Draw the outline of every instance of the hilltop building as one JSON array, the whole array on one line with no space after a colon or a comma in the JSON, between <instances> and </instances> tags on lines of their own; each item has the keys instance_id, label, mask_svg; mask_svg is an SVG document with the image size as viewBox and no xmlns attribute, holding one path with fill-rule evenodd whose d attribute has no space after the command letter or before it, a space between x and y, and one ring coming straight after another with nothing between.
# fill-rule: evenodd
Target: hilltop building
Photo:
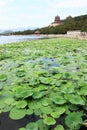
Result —
<instances>
[{"instance_id":1,"label":"hilltop building","mask_svg":"<svg viewBox=\"0 0 87 130\"><path fill-rule=\"evenodd\" d=\"M69 16L66 17L66 19L71 19L73 17L69 15Z\"/></svg>"},{"instance_id":2,"label":"hilltop building","mask_svg":"<svg viewBox=\"0 0 87 130\"><path fill-rule=\"evenodd\" d=\"M53 26L53 27L57 26L61 24L60 17L61 16L56 15L58 16L55 16L54 22L53 22L49 25L50 27Z\"/></svg>"},{"instance_id":3,"label":"hilltop building","mask_svg":"<svg viewBox=\"0 0 87 130\"><path fill-rule=\"evenodd\" d=\"M38 34L39 36L40 33L39 29L38 31L37 29L34 33L34 34Z\"/></svg>"}]
</instances>

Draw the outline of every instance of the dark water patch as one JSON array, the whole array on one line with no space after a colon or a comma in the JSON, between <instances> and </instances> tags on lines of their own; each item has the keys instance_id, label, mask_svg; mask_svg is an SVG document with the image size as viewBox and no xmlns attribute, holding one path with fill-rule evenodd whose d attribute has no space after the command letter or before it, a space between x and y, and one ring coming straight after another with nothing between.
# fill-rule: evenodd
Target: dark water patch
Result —
<instances>
[{"instance_id":1,"label":"dark water patch","mask_svg":"<svg viewBox=\"0 0 87 130\"><path fill-rule=\"evenodd\" d=\"M82 130L87 130L87 127L83 126L79 129Z\"/></svg>"},{"instance_id":2,"label":"dark water patch","mask_svg":"<svg viewBox=\"0 0 87 130\"><path fill-rule=\"evenodd\" d=\"M41 65L43 69L48 70L52 67L59 67L60 66L55 59L51 58L45 58L47 57L43 58L38 60L39 59L34 60L36 59L32 60L34 59L29 59L29 62L32 64L36 64Z\"/></svg>"},{"instance_id":3,"label":"dark water patch","mask_svg":"<svg viewBox=\"0 0 87 130\"><path fill-rule=\"evenodd\" d=\"M66 127L65 121L66 115L64 113L61 117L56 119L56 124L52 126L51 126L49 130L53 130L57 125L63 125L64 129L64 130L68 130L67 125ZM78 130L87 130L87 127L86 127L82 125L80 129ZM84 116L84 118L85 118L85 117Z\"/></svg>"},{"instance_id":4,"label":"dark water patch","mask_svg":"<svg viewBox=\"0 0 87 130\"><path fill-rule=\"evenodd\" d=\"M72 72L72 71L79 72L80 71L80 67L78 66L70 66L72 67L66 68L67 71Z\"/></svg>"},{"instance_id":5,"label":"dark water patch","mask_svg":"<svg viewBox=\"0 0 87 130\"><path fill-rule=\"evenodd\" d=\"M35 65L41 65L41 68L49 71L49 73L53 74L51 73L57 73L59 67L61 67L61 66L58 62L58 60L54 58L55 59L51 58L43 57L44 58L36 59L30 59L28 60L30 64ZM71 66L65 66L64 69L65 70L68 72L80 72L80 67L76 65L77 66L73 65Z\"/></svg>"},{"instance_id":6,"label":"dark water patch","mask_svg":"<svg viewBox=\"0 0 87 130\"><path fill-rule=\"evenodd\" d=\"M46 67L47 65L49 69L50 66L59 67L59 65L55 59L49 58L43 58L42 60L44 63Z\"/></svg>"},{"instance_id":7,"label":"dark water patch","mask_svg":"<svg viewBox=\"0 0 87 130\"><path fill-rule=\"evenodd\" d=\"M9 118L9 113L7 112L0 114L0 130L17 130L22 127L25 127L28 123L33 122L37 122L35 121L39 120L39 116L35 116L34 114L29 116L25 116L23 119L17 120L13 120ZM48 130L53 130L56 126L61 124L62 126L63 124L64 130L68 130L67 125L66 127L65 120L66 116L64 113L62 116L56 119L56 124L51 126L50 126ZM82 125L80 129L78 130L87 130L87 127L86 127ZM83 117L83 119L87 118L87 117Z\"/></svg>"},{"instance_id":8,"label":"dark water patch","mask_svg":"<svg viewBox=\"0 0 87 130\"><path fill-rule=\"evenodd\" d=\"M0 114L0 130L17 130L22 127L25 127L27 123L31 122L35 122L40 118L37 116L33 115L29 116L25 116L25 118L18 120L13 120L9 118L9 113L7 112L5 113Z\"/></svg>"},{"instance_id":9,"label":"dark water patch","mask_svg":"<svg viewBox=\"0 0 87 130\"><path fill-rule=\"evenodd\" d=\"M67 130L67 126L65 124L65 119L66 115L65 114L63 115L59 118L56 119L56 124L50 127L50 130L52 130L58 125L63 125L64 129L65 130Z\"/></svg>"}]
</instances>

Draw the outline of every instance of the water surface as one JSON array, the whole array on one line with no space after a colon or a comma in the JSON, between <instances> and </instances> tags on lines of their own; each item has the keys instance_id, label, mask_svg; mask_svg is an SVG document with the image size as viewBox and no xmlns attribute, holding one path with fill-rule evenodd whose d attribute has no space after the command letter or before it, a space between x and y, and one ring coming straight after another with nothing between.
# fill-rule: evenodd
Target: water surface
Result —
<instances>
[{"instance_id":1,"label":"water surface","mask_svg":"<svg viewBox=\"0 0 87 130\"><path fill-rule=\"evenodd\" d=\"M44 38L44 37L37 35L39 36L33 35L12 35L10 36L0 36L0 44L12 43L13 42L27 41L35 39L40 39Z\"/></svg>"}]
</instances>

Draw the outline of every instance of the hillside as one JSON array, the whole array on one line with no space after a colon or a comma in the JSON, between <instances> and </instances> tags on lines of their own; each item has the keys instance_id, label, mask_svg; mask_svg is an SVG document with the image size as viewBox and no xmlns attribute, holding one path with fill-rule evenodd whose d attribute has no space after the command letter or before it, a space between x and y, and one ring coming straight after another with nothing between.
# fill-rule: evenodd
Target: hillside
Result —
<instances>
[{"instance_id":1,"label":"hillside","mask_svg":"<svg viewBox=\"0 0 87 130\"><path fill-rule=\"evenodd\" d=\"M55 27L51 26L53 27L46 26L48 27L39 28L34 30L28 30L16 32L13 34L18 34L16 35L20 34L27 35L28 34L32 34L36 32L37 30L42 34L65 34L68 32L66 31L73 30L79 30L87 32L87 15L80 15L82 16L73 17L72 19L72 17L64 19L65 20L61 20L62 24Z\"/></svg>"},{"instance_id":2,"label":"hillside","mask_svg":"<svg viewBox=\"0 0 87 130\"><path fill-rule=\"evenodd\" d=\"M83 16L79 16L72 18L68 18L61 21L63 24L55 27L46 27L39 29L40 32L46 34L46 33L49 34L65 34L67 31L72 30L77 30L86 31L87 33L87 15L81 15Z\"/></svg>"},{"instance_id":3,"label":"hillside","mask_svg":"<svg viewBox=\"0 0 87 130\"><path fill-rule=\"evenodd\" d=\"M68 19L64 20L64 24L68 30L76 30L87 31L87 15L83 15L81 16L80 16Z\"/></svg>"}]
</instances>

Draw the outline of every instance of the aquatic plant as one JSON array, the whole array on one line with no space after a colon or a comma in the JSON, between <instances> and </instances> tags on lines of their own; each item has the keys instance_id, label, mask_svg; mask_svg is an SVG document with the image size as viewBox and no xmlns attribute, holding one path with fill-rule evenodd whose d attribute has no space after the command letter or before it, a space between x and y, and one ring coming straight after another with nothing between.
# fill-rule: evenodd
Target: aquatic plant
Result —
<instances>
[{"instance_id":1,"label":"aquatic plant","mask_svg":"<svg viewBox=\"0 0 87 130\"><path fill-rule=\"evenodd\" d=\"M75 130L79 130L84 123L85 122L83 118L85 116L87 119L87 42L79 40L73 39L62 39L51 39L26 42L16 43L11 44L1 45L0 52L5 52L5 57L0 58L0 112L9 112L9 117L14 120L18 120L23 118L26 116L34 115L38 117L37 122L31 122L18 130L50 130L48 129L57 130L64 130L64 128ZM60 123L56 121L64 116L63 124L58 124ZM3 53L0 53L0 57L2 57Z\"/></svg>"}]
</instances>

